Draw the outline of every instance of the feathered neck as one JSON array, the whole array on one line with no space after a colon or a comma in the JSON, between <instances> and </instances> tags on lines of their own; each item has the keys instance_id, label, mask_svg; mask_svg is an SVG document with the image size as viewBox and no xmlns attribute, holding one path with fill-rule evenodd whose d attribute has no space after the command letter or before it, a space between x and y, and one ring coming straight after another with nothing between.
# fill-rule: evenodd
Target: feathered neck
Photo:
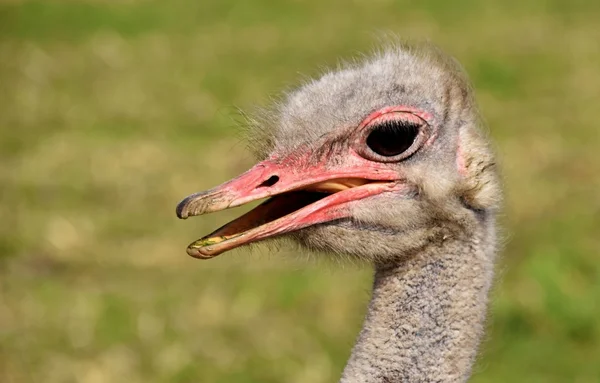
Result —
<instances>
[{"instance_id":1,"label":"feathered neck","mask_svg":"<svg viewBox=\"0 0 600 383\"><path fill-rule=\"evenodd\" d=\"M430 245L411 258L392 264L376 266L372 298L363 327L341 379L342 383L399 382L463 382L468 379L483 330L489 291L493 275L494 247L475 236L467 241L447 240L443 243Z\"/></svg>"}]
</instances>

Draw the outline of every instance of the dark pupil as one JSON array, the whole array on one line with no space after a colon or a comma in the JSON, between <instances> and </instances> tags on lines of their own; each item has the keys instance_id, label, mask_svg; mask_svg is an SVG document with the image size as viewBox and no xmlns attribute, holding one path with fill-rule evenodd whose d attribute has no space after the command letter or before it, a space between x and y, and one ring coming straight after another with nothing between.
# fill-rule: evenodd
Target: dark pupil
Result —
<instances>
[{"instance_id":1,"label":"dark pupil","mask_svg":"<svg viewBox=\"0 0 600 383\"><path fill-rule=\"evenodd\" d=\"M387 121L375 127L368 136L366 142L370 149L382 156L389 157L398 155L409 149L417 137L419 129L418 125L409 123L402 121Z\"/></svg>"}]
</instances>

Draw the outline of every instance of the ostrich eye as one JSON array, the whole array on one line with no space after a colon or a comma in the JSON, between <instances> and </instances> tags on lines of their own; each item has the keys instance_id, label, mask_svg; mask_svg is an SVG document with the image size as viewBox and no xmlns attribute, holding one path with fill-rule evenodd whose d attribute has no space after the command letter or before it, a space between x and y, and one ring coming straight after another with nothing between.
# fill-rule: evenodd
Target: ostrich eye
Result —
<instances>
[{"instance_id":1,"label":"ostrich eye","mask_svg":"<svg viewBox=\"0 0 600 383\"><path fill-rule=\"evenodd\" d=\"M384 157L393 157L401 154L408 150L414 143L419 133L419 125L407 121L399 120L389 120L376 125L369 134L366 140L367 146L375 153Z\"/></svg>"}]
</instances>

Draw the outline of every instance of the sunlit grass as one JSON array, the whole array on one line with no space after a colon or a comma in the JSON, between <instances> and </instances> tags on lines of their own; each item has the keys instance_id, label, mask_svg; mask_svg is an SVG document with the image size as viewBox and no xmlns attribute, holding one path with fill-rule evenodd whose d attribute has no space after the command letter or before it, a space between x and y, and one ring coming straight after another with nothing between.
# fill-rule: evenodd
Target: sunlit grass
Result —
<instances>
[{"instance_id":1,"label":"sunlit grass","mask_svg":"<svg viewBox=\"0 0 600 383\"><path fill-rule=\"evenodd\" d=\"M81 1L65 2L10 1L0 4L0 306L0 381L5 382L327 382L336 381L356 335L368 297L370 273L357 265L308 261L293 248L275 253L261 247L250 253L244 249L203 263L185 256L186 245L239 213L230 211L184 222L175 219L174 205L187 194L216 185L252 165L252 159L236 131L237 107L249 108L323 70L374 48L382 32L390 31L409 38L431 39L459 58L471 76L501 159L507 191L503 253L500 260L487 337L473 382L597 382L600 378L600 235L600 135L598 130L600 10L594 2L527 1L491 2L467 1L375 2L175 1Z\"/></svg>"}]
</instances>

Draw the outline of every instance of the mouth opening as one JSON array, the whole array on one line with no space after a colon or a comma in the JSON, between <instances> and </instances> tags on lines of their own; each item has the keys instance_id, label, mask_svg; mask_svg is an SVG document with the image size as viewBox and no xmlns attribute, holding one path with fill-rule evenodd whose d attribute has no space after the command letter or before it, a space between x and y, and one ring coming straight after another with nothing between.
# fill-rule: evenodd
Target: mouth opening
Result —
<instances>
[{"instance_id":1,"label":"mouth opening","mask_svg":"<svg viewBox=\"0 0 600 383\"><path fill-rule=\"evenodd\" d=\"M199 257L198 249L213 245L239 237L250 231L267 225L301 210L327 197L345 190L381 181L376 181L356 178L330 180L309 185L299 189L273 196L250 211L213 232L194 242L188 246L188 253L193 256Z\"/></svg>"}]
</instances>

